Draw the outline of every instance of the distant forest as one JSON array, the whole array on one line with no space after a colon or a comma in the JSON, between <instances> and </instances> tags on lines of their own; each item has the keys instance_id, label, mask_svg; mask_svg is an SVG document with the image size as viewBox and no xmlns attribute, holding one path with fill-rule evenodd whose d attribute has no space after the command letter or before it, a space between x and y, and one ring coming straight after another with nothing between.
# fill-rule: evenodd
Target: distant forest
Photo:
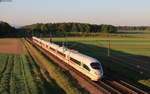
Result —
<instances>
[{"instance_id":1,"label":"distant forest","mask_svg":"<svg viewBox=\"0 0 150 94\"><path fill-rule=\"evenodd\" d=\"M103 24L101 25L90 24L80 23L50 23L44 24L40 23L24 26L18 29L15 28L11 26L7 23L2 21L0 21L0 37L7 37L5 36L11 37L15 36L16 37L20 37L36 35L40 35L44 36L48 35L53 36L64 36L69 33L71 33L73 32L74 34L82 32L81 33L81 34L92 33L113 33L118 31L119 30L150 30L150 27L146 26L116 26Z\"/></svg>"},{"instance_id":2,"label":"distant forest","mask_svg":"<svg viewBox=\"0 0 150 94\"><path fill-rule=\"evenodd\" d=\"M50 32L54 34L59 33L75 32L86 32L84 33L89 32L101 32L110 33L115 32L117 31L117 27L116 27L112 25L93 25L89 24L77 23L50 23L44 24L38 23L36 24L30 25L22 27L22 29L26 31L30 31L36 33L38 32L43 33L48 33Z\"/></svg>"},{"instance_id":3,"label":"distant forest","mask_svg":"<svg viewBox=\"0 0 150 94\"><path fill-rule=\"evenodd\" d=\"M117 26L118 30L130 30L128 31L132 30L130 31L135 30L150 30L150 26L118 26L118 28Z\"/></svg>"},{"instance_id":4,"label":"distant forest","mask_svg":"<svg viewBox=\"0 0 150 94\"><path fill-rule=\"evenodd\" d=\"M1 21L0 22L0 37L11 36L12 36L16 35L17 31L14 27L10 26L8 23Z\"/></svg>"}]
</instances>

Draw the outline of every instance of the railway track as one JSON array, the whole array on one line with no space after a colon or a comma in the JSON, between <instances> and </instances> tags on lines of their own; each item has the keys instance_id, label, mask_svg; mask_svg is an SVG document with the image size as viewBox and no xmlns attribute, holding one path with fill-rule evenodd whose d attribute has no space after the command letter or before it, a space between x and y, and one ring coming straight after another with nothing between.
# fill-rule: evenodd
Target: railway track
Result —
<instances>
[{"instance_id":1,"label":"railway track","mask_svg":"<svg viewBox=\"0 0 150 94\"><path fill-rule=\"evenodd\" d=\"M55 56L49 53L49 52L35 44L36 43L31 42L33 41L29 39L26 39L26 40L39 50L46 56L52 60L56 63L61 67L65 69L69 70L70 73L75 75L83 79L90 84L100 92L98 93L99 92L95 93L92 94L96 94L148 94L148 93L137 88L131 85L124 81L113 78L109 77L111 76L105 76L107 77L102 80L97 82L94 82L90 80L90 79L85 76L75 69L65 63L61 63L64 61L62 61Z\"/></svg>"},{"instance_id":2,"label":"railway track","mask_svg":"<svg viewBox=\"0 0 150 94\"><path fill-rule=\"evenodd\" d=\"M131 85L126 82L121 80L116 80L112 78L110 79L105 78L107 79L103 80L103 82L110 86L112 88L118 91L119 93L117 94L149 94L146 92L142 91L142 90L135 87L136 86Z\"/></svg>"},{"instance_id":3,"label":"railway track","mask_svg":"<svg viewBox=\"0 0 150 94\"><path fill-rule=\"evenodd\" d=\"M126 87L127 87L133 91L134 91L138 94L149 94L150 92L149 93L142 90L128 83L128 81L123 81L126 80L122 78L115 75L115 77L113 74L113 77L109 75L110 76L106 76L109 77L114 80ZM121 61L119 62L118 60L112 59L111 60L111 61L117 64L118 63L119 65ZM118 58L117 57L117 59L118 59ZM135 69L135 71L136 71L136 70Z\"/></svg>"},{"instance_id":4,"label":"railway track","mask_svg":"<svg viewBox=\"0 0 150 94\"><path fill-rule=\"evenodd\" d=\"M127 83L123 81L120 81L121 84L127 87L128 87L136 92L136 93L141 94L149 94L145 92L144 91L134 86Z\"/></svg>"}]
</instances>

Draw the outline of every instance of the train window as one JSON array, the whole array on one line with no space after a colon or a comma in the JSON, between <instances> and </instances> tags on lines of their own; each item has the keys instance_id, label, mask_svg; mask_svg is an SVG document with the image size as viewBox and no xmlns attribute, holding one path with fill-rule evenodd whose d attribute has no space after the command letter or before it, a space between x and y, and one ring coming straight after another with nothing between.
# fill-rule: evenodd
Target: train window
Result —
<instances>
[{"instance_id":1,"label":"train window","mask_svg":"<svg viewBox=\"0 0 150 94\"><path fill-rule=\"evenodd\" d=\"M96 63L92 63L90 64L93 69L100 69L100 64L95 62Z\"/></svg>"},{"instance_id":2,"label":"train window","mask_svg":"<svg viewBox=\"0 0 150 94\"><path fill-rule=\"evenodd\" d=\"M54 50L56 49L54 49L50 47L50 49Z\"/></svg>"},{"instance_id":3,"label":"train window","mask_svg":"<svg viewBox=\"0 0 150 94\"><path fill-rule=\"evenodd\" d=\"M62 55L63 56L64 56L66 55L58 51L58 53Z\"/></svg>"},{"instance_id":4,"label":"train window","mask_svg":"<svg viewBox=\"0 0 150 94\"><path fill-rule=\"evenodd\" d=\"M71 58L69 59L79 65L81 65L81 61L80 63L78 60Z\"/></svg>"},{"instance_id":5,"label":"train window","mask_svg":"<svg viewBox=\"0 0 150 94\"><path fill-rule=\"evenodd\" d=\"M83 66L86 70L90 71L90 69L87 65L83 64Z\"/></svg>"}]
</instances>

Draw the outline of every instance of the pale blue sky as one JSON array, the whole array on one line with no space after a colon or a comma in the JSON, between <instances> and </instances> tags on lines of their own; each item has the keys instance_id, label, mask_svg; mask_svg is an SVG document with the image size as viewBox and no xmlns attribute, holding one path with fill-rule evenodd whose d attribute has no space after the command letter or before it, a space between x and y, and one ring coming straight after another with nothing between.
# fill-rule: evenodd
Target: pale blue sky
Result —
<instances>
[{"instance_id":1,"label":"pale blue sky","mask_svg":"<svg viewBox=\"0 0 150 94\"><path fill-rule=\"evenodd\" d=\"M60 22L78 22L87 23L102 24L123 25L150 25L150 0L12 0L12 2L1 2L0 5L0 20L6 21L7 22L11 24L20 25L26 25L34 23L39 23Z\"/></svg>"}]
</instances>

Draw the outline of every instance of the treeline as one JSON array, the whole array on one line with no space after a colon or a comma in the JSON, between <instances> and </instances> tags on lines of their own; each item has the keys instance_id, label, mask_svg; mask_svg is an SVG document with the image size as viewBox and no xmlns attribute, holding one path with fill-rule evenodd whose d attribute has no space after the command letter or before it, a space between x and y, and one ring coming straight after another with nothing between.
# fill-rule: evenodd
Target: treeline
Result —
<instances>
[{"instance_id":1,"label":"treeline","mask_svg":"<svg viewBox=\"0 0 150 94\"><path fill-rule=\"evenodd\" d=\"M0 37L12 37L16 35L17 34L17 30L13 27L8 24L8 23L1 21L0 22Z\"/></svg>"},{"instance_id":2,"label":"treeline","mask_svg":"<svg viewBox=\"0 0 150 94\"><path fill-rule=\"evenodd\" d=\"M91 33L113 33L118 31L119 30L150 30L150 26L116 26L103 24L101 25L90 24L82 23L45 23L47 24L40 23L24 26L18 29L16 29L8 24L8 23L1 21L0 22L0 37L18 37L32 36L34 35L41 36L45 37L46 36L50 37L49 36L57 37L62 36L60 37L69 36L90 36Z\"/></svg>"},{"instance_id":3,"label":"treeline","mask_svg":"<svg viewBox=\"0 0 150 94\"><path fill-rule=\"evenodd\" d=\"M112 25L104 25L106 24L98 25L87 24L79 23L49 23L45 24L39 23L26 26L22 27L18 29L15 28L11 26L7 23L2 21L0 21L0 37L9 37L13 36L17 37L16 36L20 37L27 36L37 35L48 36L46 35L51 36L49 35L54 36L65 36L67 34L72 33L73 37L75 34L76 36L88 33L101 32L108 33L116 32L117 31L117 27L116 27ZM79 32L81 32L80 34L76 34Z\"/></svg>"},{"instance_id":4,"label":"treeline","mask_svg":"<svg viewBox=\"0 0 150 94\"><path fill-rule=\"evenodd\" d=\"M77 23L49 23L45 24L37 23L38 24L34 24L22 27L22 31L23 30L30 32L37 33L37 32L44 33L48 33L50 32L54 34L59 33L75 32L86 32L84 33L89 32L102 32L109 33L116 32L117 30L117 28L115 26L111 25L93 25L89 24Z\"/></svg>"},{"instance_id":5,"label":"treeline","mask_svg":"<svg viewBox=\"0 0 150 94\"><path fill-rule=\"evenodd\" d=\"M118 30L150 30L150 26L118 26L118 28L117 26Z\"/></svg>"}]
</instances>

